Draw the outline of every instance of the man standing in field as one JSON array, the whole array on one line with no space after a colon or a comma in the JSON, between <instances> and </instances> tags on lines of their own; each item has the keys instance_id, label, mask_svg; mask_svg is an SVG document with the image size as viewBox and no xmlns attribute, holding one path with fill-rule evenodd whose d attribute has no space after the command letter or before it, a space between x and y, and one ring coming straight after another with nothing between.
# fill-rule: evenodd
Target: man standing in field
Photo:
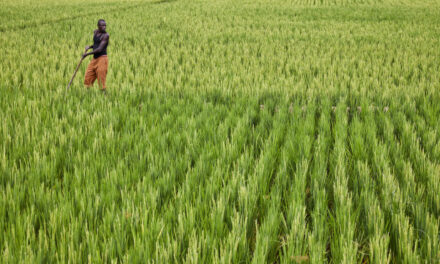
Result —
<instances>
[{"instance_id":1,"label":"man standing in field","mask_svg":"<svg viewBox=\"0 0 440 264\"><path fill-rule=\"evenodd\" d=\"M100 87L101 91L106 92L106 76L108 67L107 48L109 41L109 35L106 31L106 24L105 20L101 19L97 23L98 29L94 30L93 45L85 47L85 52L83 55L83 59L88 56L93 54L93 58L88 66L85 75L84 84L88 89L92 86L96 79L98 79L98 83ZM87 51L92 48L94 51L86 53Z\"/></svg>"}]
</instances>

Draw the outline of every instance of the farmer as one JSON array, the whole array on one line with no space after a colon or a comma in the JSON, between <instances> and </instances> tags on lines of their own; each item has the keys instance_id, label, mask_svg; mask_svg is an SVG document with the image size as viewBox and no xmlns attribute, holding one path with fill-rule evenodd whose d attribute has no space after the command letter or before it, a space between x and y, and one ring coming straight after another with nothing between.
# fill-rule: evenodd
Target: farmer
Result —
<instances>
[{"instance_id":1,"label":"farmer","mask_svg":"<svg viewBox=\"0 0 440 264\"><path fill-rule=\"evenodd\" d=\"M90 61L85 74L84 84L87 88L91 87L96 79L98 79L98 83L100 87L101 91L106 92L106 76L108 67L107 48L109 41L109 35L106 31L106 23L104 19L99 19L97 25L98 29L94 30L94 34L93 39L94 43L90 46L86 46L84 54L82 55L83 59L88 56L92 54L94 58ZM90 48L94 48L92 52L87 52Z\"/></svg>"}]
</instances>

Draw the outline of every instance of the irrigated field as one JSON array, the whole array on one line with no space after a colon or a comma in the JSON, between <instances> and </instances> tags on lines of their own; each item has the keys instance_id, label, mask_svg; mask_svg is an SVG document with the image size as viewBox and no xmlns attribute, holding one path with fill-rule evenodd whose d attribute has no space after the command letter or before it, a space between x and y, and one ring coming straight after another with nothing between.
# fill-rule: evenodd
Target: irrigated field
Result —
<instances>
[{"instance_id":1,"label":"irrigated field","mask_svg":"<svg viewBox=\"0 0 440 264\"><path fill-rule=\"evenodd\" d=\"M11 263L322 263L440 263L440 2L432 0L254 0L153 0L149 1L59 0L1 0L0 8L0 262ZM108 95L101 94L97 87L88 91L81 85L89 58L85 60L69 92L66 87L85 46L92 43L92 35L98 18L105 18L110 36L109 54Z\"/></svg>"}]
</instances>

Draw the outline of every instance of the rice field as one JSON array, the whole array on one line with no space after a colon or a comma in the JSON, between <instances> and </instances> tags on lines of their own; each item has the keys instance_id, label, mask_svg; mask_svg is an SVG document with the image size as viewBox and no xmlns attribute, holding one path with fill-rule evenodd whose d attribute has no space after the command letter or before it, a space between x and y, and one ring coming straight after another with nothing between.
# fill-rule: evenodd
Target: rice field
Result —
<instances>
[{"instance_id":1,"label":"rice field","mask_svg":"<svg viewBox=\"0 0 440 264\"><path fill-rule=\"evenodd\" d=\"M0 217L0 263L440 263L440 17L440 2L432 0L147 0L90 0L1 0L0 5ZM82 84L89 57L83 63L70 89L65 90L86 45L92 44L93 30L99 18L105 19L110 36L107 94L102 94L96 86L88 91Z\"/></svg>"}]
</instances>

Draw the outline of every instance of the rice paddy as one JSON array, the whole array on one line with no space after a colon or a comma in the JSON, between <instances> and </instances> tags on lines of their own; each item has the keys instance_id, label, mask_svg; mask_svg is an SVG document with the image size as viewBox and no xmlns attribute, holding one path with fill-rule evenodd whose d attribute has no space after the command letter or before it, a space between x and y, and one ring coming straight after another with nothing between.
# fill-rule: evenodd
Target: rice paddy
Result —
<instances>
[{"instance_id":1,"label":"rice paddy","mask_svg":"<svg viewBox=\"0 0 440 264\"><path fill-rule=\"evenodd\" d=\"M440 2L428 0L265 0L248 1L214 0L157 0L147 1L63 0L19 1L5 0L0 3L0 248L2 263L440 263L440 119ZM87 90L82 83L89 58L84 61L70 89L65 90L85 47L92 43L93 30L99 18L106 19L110 42L108 49L109 66L106 96L95 87Z\"/></svg>"}]
</instances>

